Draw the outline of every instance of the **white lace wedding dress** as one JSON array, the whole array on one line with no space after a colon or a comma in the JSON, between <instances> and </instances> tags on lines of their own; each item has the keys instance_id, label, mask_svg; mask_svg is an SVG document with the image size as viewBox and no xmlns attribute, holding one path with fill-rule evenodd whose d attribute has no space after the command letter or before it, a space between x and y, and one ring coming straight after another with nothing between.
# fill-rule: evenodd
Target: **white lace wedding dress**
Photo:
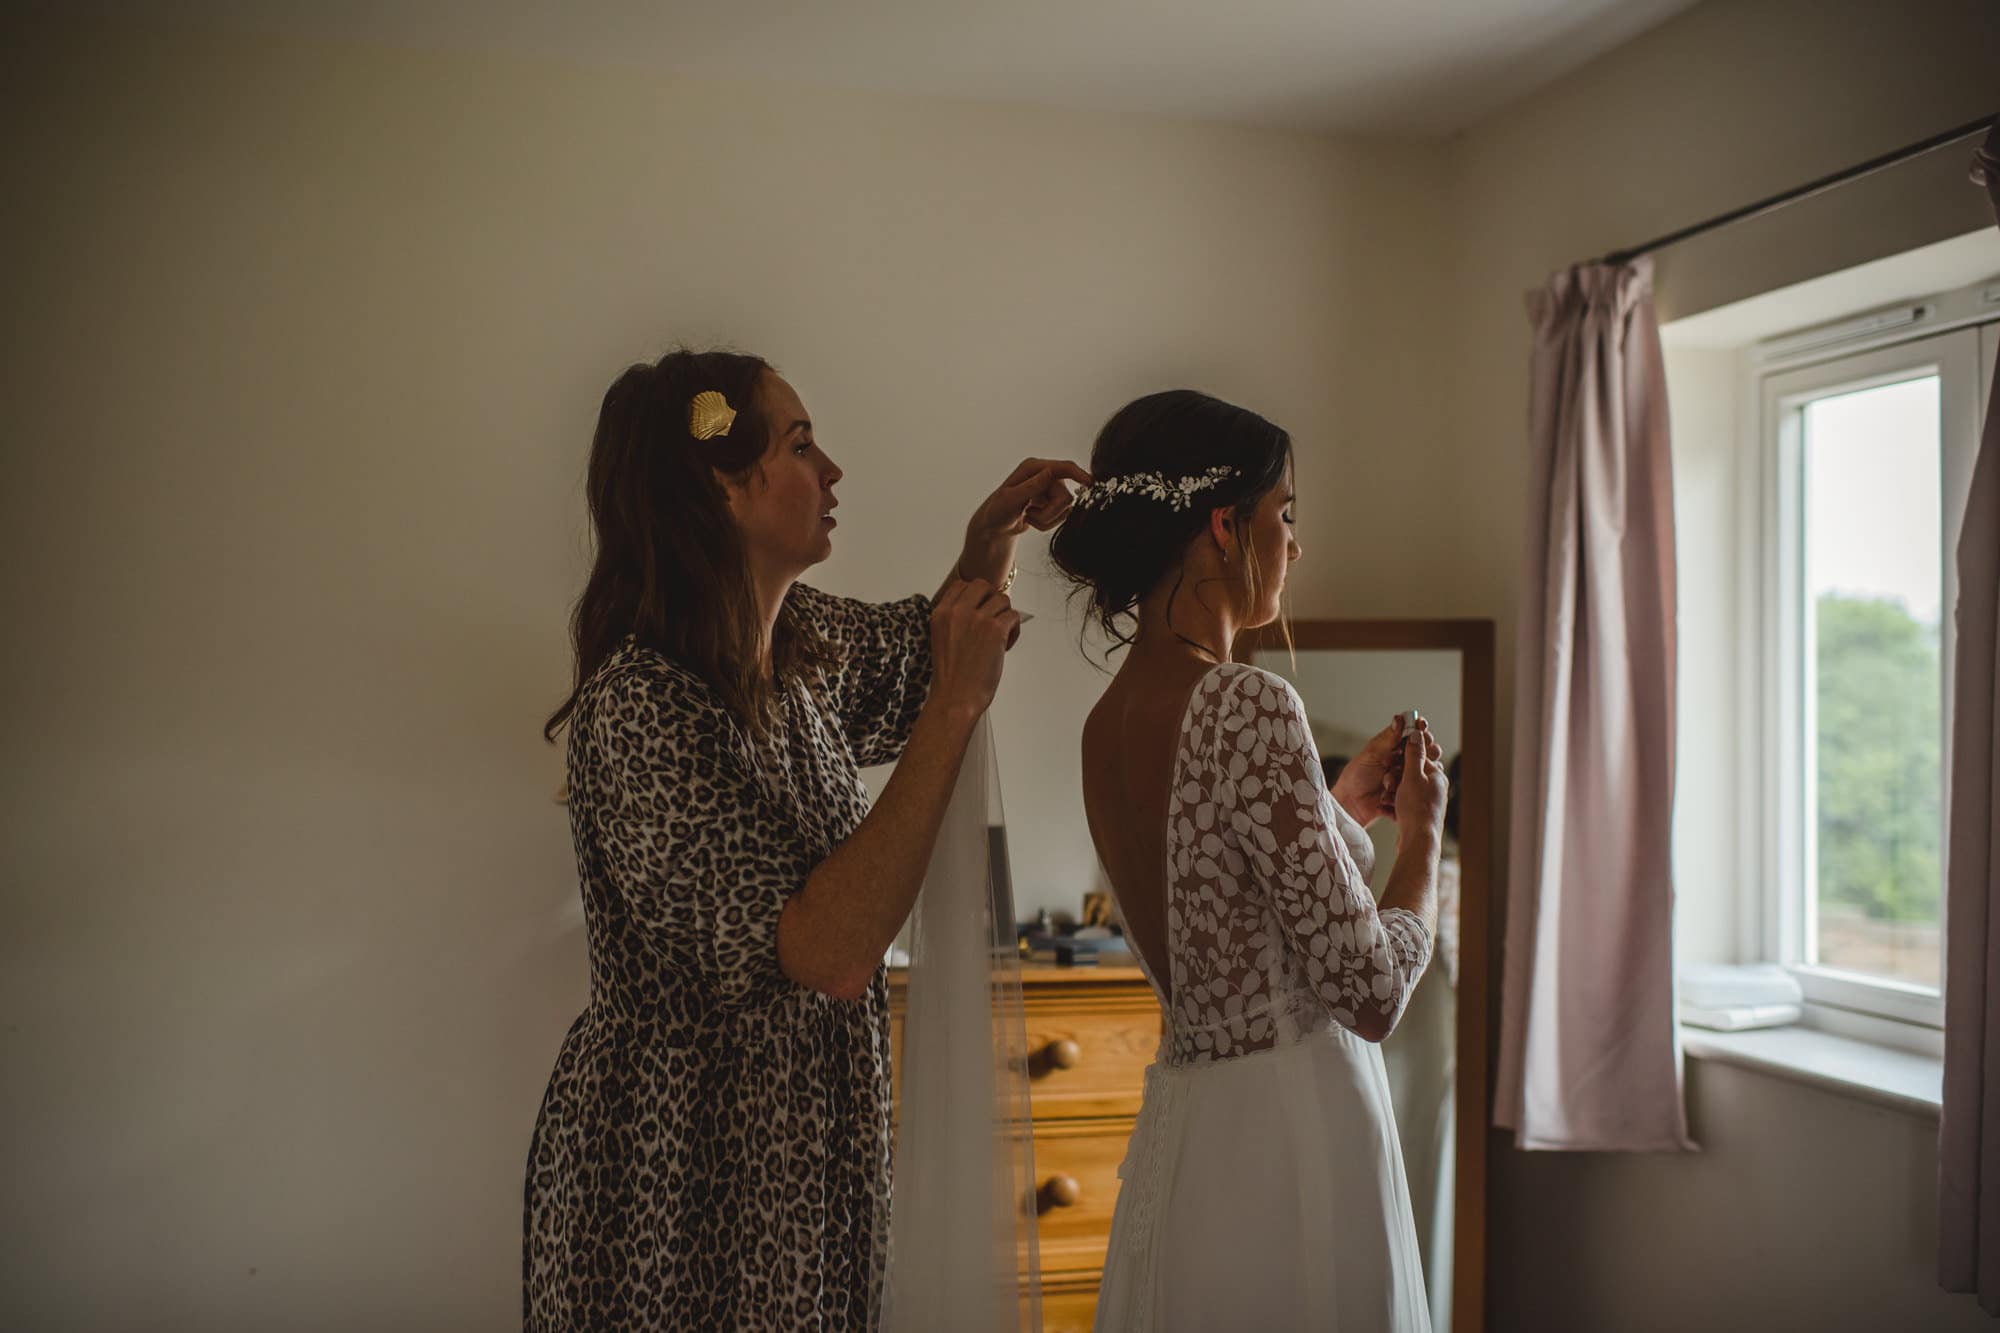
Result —
<instances>
[{"instance_id":1,"label":"white lace wedding dress","mask_svg":"<svg viewBox=\"0 0 2000 1333\"><path fill-rule=\"evenodd\" d=\"M1096 1319L1097 1330L1341 1330L1380 1333L1429 1330L1426 1291L1381 1050L1372 1040L1393 1028L1430 958L1432 942L1415 913L1378 909L1367 887L1373 852L1364 833L1329 797L1300 698L1281 677L1229 663L1215 668L1196 686L1183 717L1168 808L1166 960L1139 959L1164 1007L1165 1030L1124 1164Z\"/></svg>"}]
</instances>

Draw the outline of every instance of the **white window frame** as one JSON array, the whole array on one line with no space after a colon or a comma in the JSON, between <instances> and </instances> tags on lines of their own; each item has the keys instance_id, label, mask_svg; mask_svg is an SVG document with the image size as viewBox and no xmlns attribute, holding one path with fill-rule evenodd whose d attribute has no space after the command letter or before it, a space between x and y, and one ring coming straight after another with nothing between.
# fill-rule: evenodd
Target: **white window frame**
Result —
<instances>
[{"instance_id":1,"label":"white window frame","mask_svg":"<svg viewBox=\"0 0 2000 1333\"><path fill-rule=\"evenodd\" d=\"M1918 1044L1930 1046L1943 1026L1942 997L1931 989L1807 964L1806 869L1812 863L1811 830L1792 813L1804 810L1812 775L1810 655L1802 652L1810 609L1798 595L1803 561L1798 408L1811 399L1937 373L1941 378L1942 512L1941 531L1944 764L1948 776L1956 572L1954 559L2000 325L1975 323L1996 317L1979 286L1911 308L1914 318L1856 317L1857 337L1827 341L1795 337L1773 340L1746 354L1747 418L1752 434L1745 460L1745 549L1760 557L1744 561L1742 596L1744 663L1741 698L1759 705L1758 725L1744 725L1739 767L1745 790L1758 794L1742 840L1746 883L1762 890L1745 896L1744 955L1780 962L1798 979L1813 1017L1824 1026L1896 1042L1892 1029L1918 1034ZM1801 755L1796 766L1783 761L1788 751ZM1877 333L1868 326L1882 321L1892 326Z\"/></svg>"}]
</instances>

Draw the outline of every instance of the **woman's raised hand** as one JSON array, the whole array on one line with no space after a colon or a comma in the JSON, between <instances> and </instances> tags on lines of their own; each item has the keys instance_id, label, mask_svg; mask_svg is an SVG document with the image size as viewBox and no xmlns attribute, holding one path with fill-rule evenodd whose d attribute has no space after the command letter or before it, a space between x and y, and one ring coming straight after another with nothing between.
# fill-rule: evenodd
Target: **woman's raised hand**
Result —
<instances>
[{"instance_id":1,"label":"woman's raised hand","mask_svg":"<svg viewBox=\"0 0 2000 1333\"><path fill-rule=\"evenodd\" d=\"M1442 751L1430 733L1428 722L1420 719L1406 737L1402 777L1394 798L1399 843L1419 833L1441 840L1449 787L1442 759Z\"/></svg>"},{"instance_id":2,"label":"woman's raised hand","mask_svg":"<svg viewBox=\"0 0 2000 1333\"><path fill-rule=\"evenodd\" d=\"M1067 483L1089 484L1090 474L1071 461L1025 459L975 511L967 525L965 544L954 570L959 579L986 578L998 584L1012 568L1018 539L1031 527L1046 531L1057 525L1068 514L1074 499Z\"/></svg>"},{"instance_id":3,"label":"woman's raised hand","mask_svg":"<svg viewBox=\"0 0 2000 1333\"><path fill-rule=\"evenodd\" d=\"M934 603L931 619L933 662L931 701L975 719L990 706L1000 684L1006 650L1018 632L1021 619L1006 596L981 579L952 581Z\"/></svg>"},{"instance_id":4,"label":"woman's raised hand","mask_svg":"<svg viewBox=\"0 0 2000 1333\"><path fill-rule=\"evenodd\" d=\"M1058 524L1071 508L1073 496L1066 483L1090 484L1090 474L1072 461L1031 458L1023 461L979 507L968 525L968 536L993 540L1019 537L1030 527L1046 532Z\"/></svg>"}]
</instances>

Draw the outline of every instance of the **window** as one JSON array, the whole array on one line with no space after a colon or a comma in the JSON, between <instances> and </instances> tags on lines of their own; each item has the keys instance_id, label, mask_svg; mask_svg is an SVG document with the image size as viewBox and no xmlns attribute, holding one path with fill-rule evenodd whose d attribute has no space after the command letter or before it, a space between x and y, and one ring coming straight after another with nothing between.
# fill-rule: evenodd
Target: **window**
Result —
<instances>
[{"instance_id":1,"label":"window","mask_svg":"<svg viewBox=\"0 0 2000 1333\"><path fill-rule=\"evenodd\" d=\"M1764 789L1757 844L1764 863L1764 952L1792 969L1813 1004L1932 1027L1942 1025L1943 888L1955 547L1981 414L1980 328L1936 332L1935 305L1908 306L1908 340L1859 352L1839 350L1860 340L1824 336L1767 343L1760 373L1764 553L1761 599L1764 719L1751 740ZM1849 326L1873 333L1879 313Z\"/></svg>"}]
</instances>

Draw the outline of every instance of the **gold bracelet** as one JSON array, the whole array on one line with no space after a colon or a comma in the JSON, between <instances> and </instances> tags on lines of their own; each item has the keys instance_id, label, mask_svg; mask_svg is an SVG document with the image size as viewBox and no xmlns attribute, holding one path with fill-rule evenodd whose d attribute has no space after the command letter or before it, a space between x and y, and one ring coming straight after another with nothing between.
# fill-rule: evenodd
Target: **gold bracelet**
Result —
<instances>
[{"instance_id":1,"label":"gold bracelet","mask_svg":"<svg viewBox=\"0 0 2000 1333\"><path fill-rule=\"evenodd\" d=\"M996 591L1003 595L1007 594L1013 585L1018 571L1018 566L1012 566L997 586ZM955 573L962 583L972 581L963 573L962 560L955 564Z\"/></svg>"}]
</instances>

